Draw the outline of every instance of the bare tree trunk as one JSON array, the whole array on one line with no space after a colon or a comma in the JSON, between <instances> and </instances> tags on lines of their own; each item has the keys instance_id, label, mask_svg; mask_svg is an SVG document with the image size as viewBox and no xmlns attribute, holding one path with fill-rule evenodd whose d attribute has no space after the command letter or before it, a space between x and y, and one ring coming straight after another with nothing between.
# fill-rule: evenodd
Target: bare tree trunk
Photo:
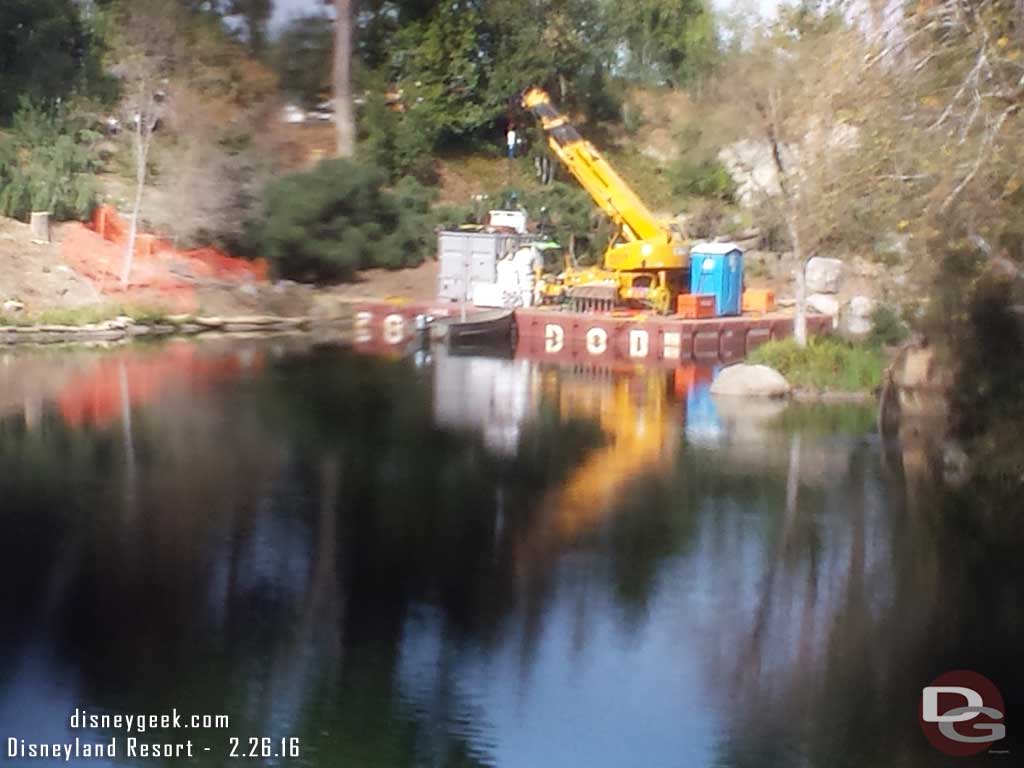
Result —
<instances>
[{"instance_id":1,"label":"bare tree trunk","mask_svg":"<svg viewBox=\"0 0 1024 768\"><path fill-rule=\"evenodd\" d=\"M766 137L771 147L773 160L777 174L779 188L784 201L786 222L798 268L796 276L795 299L794 337L798 346L805 347L807 343L805 270L806 260L800 234L798 205L795 196L799 194L798 187L791 189L777 128L779 122L777 100L774 95L769 95L768 105L756 101L755 107L763 119ZM799 180L795 180L794 186L799 184Z\"/></svg>"},{"instance_id":2,"label":"bare tree trunk","mask_svg":"<svg viewBox=\"0 0 1024 768\"><path fill-rule=\"evenodd\" d=\"M334 79L335 117L337 137L337 157L353 157L355 149L355 124L351 92L352 24L352 0L335 0L336 13L333 81Z\"/></svg>"},{"instance_id":3,"label":"bare tree trunk","mask_svg":"<svg viewBox=\"0 0 1024 768\"><path fill-rule=\"evenodd\" d=\"M793 334L795 342L800 347L807 346L806 293L806 260L794 214L790 213L787 217L789 230L797 268L795 278L795 310Z\"/></svg>"},{"instance_id":4,"label":"bare tree trunk","mask_svg":"<svg viewBox=\"0 0 1024 768\"><path fill-rule=\"evenodd\" d=\"M148 118L140 115L136 124L134 141L136 158L136 187L130 222L127 246L123 263L121 278L122 289L129 285L134 258L138 227L138 222L146 176L150 139L152 132L148 124Z\"/></svg>"}]
</instances>

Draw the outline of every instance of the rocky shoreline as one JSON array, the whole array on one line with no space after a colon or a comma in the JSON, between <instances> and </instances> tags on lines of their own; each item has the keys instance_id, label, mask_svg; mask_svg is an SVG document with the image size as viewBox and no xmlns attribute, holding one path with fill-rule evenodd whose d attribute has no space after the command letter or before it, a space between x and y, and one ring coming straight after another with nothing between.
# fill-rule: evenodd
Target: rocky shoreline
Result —
<instances>
[{"instance_id":1,"label":"rocky shoreline","mask_svg":"<svg viewBox=\"0 0 1024 768\"><path fill-rule=\"evenodd\" d=\"M34 325L0 325L0 346L27 344L41 345L74 343L115 342L154 337L215 335L304 333L320 328L344 325L348 318L342 317L327 319L304 316L294 317L267 315L251 315L224 317L178 315L150 321L123 316L96 323L77 325L40 324Z\"/></svg>"}]
</instances>

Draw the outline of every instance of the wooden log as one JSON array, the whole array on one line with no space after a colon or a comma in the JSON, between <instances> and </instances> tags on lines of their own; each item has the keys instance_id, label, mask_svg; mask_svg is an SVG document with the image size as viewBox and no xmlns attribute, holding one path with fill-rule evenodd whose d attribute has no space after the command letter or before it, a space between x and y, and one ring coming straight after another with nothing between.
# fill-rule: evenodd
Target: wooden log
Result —
<instances>
[{"instance_id":1,"label":"wooden log","mask_svg":"<svg viewBox=\"0 0 1024 768\"><path fill-rule=\"evenodd\" d=\"M50 212L32 212L30 222L31 235L34 241L49 243L51 241L50 228Z\"/></svg>"}]
</instances>

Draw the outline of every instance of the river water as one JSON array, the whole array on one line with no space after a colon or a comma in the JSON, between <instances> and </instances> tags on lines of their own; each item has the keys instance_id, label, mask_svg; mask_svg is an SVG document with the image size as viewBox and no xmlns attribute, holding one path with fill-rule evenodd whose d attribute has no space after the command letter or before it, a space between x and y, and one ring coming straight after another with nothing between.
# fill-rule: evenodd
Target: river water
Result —
<instances>
[{"instance_id":1,"label":"river water","mask_svg":"<svg viewBox=\"0 0 1024 768\"><path fill-rule=\"evenodd\" d=\"M4 765L58 765L62 759L21 759L19 751L41 743L117 743L114 758L70 758L79 765L542 766L920 766L951 764L924 739L917 719L922 687L946 670L970 668L989 676L1006 698L1008 738L992 748L1013 750L1022 618L1017 542L989 534L984 498L942 493L922 462L881 445L871 408L790 406L714 400L708 393L711 369L687 366L674 371L553 367L528 361L436 356L431 360L387 360L336 347L277 342L174 342L126 349L0 352L0 726ZM121 728L72 728L72 715L157 714L227 715L226 728L166 728L128 734ZM127 736L158 745L191 745L192 756L148 759L127 754ZM1014 765L1013 752L958 760L963 764Z\"/></svg>"}]
</instances>

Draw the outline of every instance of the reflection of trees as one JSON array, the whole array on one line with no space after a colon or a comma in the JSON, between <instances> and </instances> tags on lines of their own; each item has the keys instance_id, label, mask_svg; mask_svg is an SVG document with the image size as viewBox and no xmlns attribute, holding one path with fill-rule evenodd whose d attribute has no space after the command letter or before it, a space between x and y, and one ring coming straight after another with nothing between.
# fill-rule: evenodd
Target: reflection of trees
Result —
<instances>
[{"instance_id":1,"label":"reflection of trees","mask_svg":"<svg viewBox=\"0 0 1024 768\"><path fill-rule=\"evenodd\" d=\"M4 422L0 438L4 527L14 531L7 543L14 555L0 565L0 576L29 588L2 606L38 631L34 610L49 587L54 622L47 629L65 659L83 672L82 704L119 711L147 710L185 700L201 711L230 711L240 731L271 735L303 734L309 750L334 757L349 755L359 764L413 764L417 751L428 750L435 764L474 764L460 738L444 738L394 687L398 652L412 606L428 604L440 607L447 644L473 634L487 642L520 600L543 602L544 582L524 596L514 582L510 565L519 541L529 529L536 499L595 440L592 425L544 417L525 430L519 454L510 460L490 457L474 435L454 435L434 428L426 389L409 384L415 372L403 366L326 351L305 359L284 358L264 379L216 388L168 390L138 410L124 365L114 365L119 418L69 430L51 409L32 433ZM464 717L465 707L443 668L433 707L440 723Z\"/></svg>"},{"instance_id":2,"label":"reflection of trees","mask_svg":"<svg viewBox=\"0 0 1024 768\"><path fill-rule=\"evenodd\" d=\"M527 681L554 604L570 605L572 646L583 650L612 594L621 632L639 631L667 594L693 592L685 613L670 618L695 642L718 708L730 719L720 750L722 764L889 763L891 755L918 757L918 733L906 723L922 684L946 668L977 665L1006 689L1020 617L1012 609L1021 568L1010 540L996 541L964 514L980 499L916 500L917 515L902 512L899 487L879 469L875 446L836 434L862 431L860 417L788 412L778 421L728 435L713 450L689 444L623 468L590 510L563 506L561 495L610 450L637 447L638 414L657 413L662 448L676 429L662 384L646 379L577 382L570 373L549 374L513 455L494 456L478 434L436 428L428 388L414 368L327 349L277 360L259 378L228 380L201 390L169 390L117 422L70 429L48 408L29 431L20 417L0 420L0 522L6 535L1 605L6 621L0 675L17 662L29 635L52 642L63 662L81 672L83 707L146 711L185 703L199 711L229 711L240 735L301 735L312 765L472 765L488 761L486 715L461 685L467 647L480 656L509 646ZM672 583L666 574L688 573L693 583Z\"/></svg>"},{"instance_id":3,"label":"reflection of trees","mask_svg":"<svg viewBox=\"0 0 1024 768\"><path fill-rule=\"evenodd\" d=\"M966 667L987 670L1004 690L1020 678L1010 650L1023 629L1021 617L992 609L992 605L1008 605L1022 569L1003 541L969 523L984 498L954 497L934 489L907 502L898 478L886 477L874 447L862 444L849 451L847 481L822 484L805 470L807 455L826 450L831 438L803 425L803 433L791 435L786 487L774 488L764 547L758 564L759 578L735 594L736 615L715 617L709 641L733 650L710 670L710 681L735 721L723 746L723 763L735 765L790 765L799 760L814 765L930 764L935 755L920 735L914 719L921 687L943 670ZM724 491L725 498L748 500L742 505L747 512L758 507L742 489L726 487L704 499ZM731 472L720 464L710 471Z\"/></svg>"}]
</instances>

